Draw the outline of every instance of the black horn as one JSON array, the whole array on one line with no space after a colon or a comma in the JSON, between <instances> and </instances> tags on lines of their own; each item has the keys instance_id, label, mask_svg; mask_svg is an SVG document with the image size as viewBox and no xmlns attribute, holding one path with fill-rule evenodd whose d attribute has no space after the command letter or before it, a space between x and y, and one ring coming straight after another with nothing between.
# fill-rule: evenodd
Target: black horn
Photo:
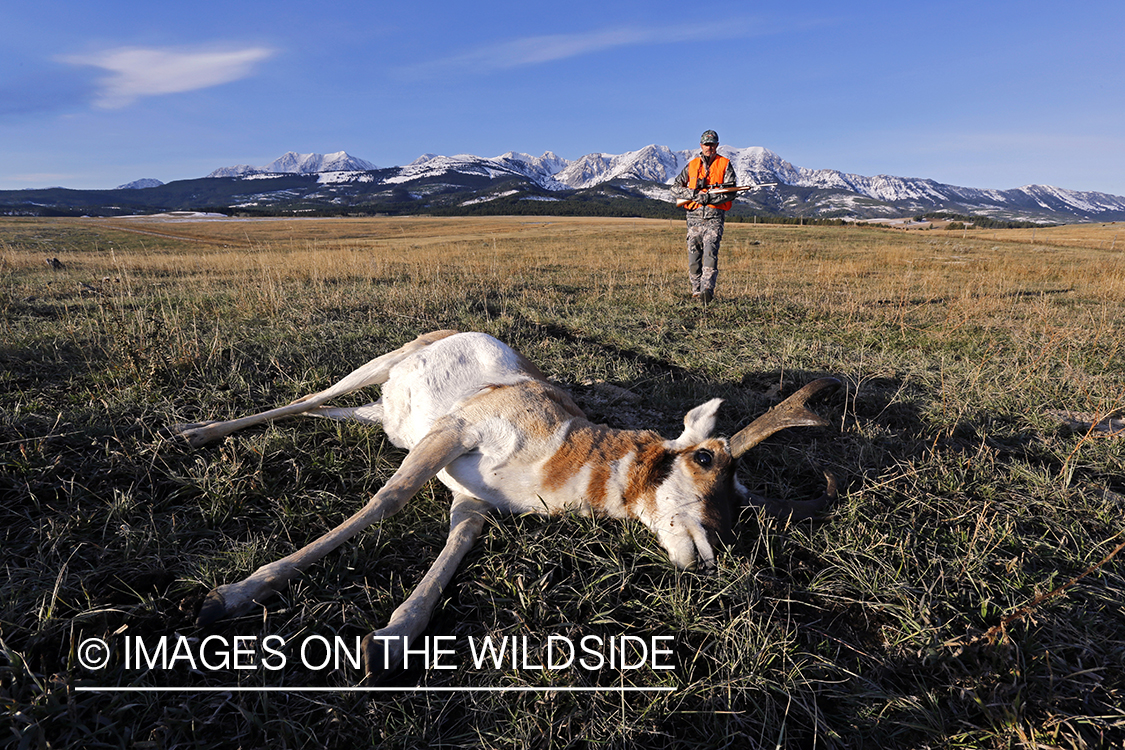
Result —
<instances>
[{"instance_id":1,"label":"black horn","mask_svg":"<svg viewBox=\"0 0 1125 750\"><path fill-rule=\"evenodd\" d=\"M812 500L796 501L787 501L754 495L750 495L747 499L747 505L763 508L769 514L781 520L801 521L813 518L828 508L838 497L838 483L836 478L831 472L823 471L826 482L826 490L822 495Z\"/></svg>"}]
</instances>

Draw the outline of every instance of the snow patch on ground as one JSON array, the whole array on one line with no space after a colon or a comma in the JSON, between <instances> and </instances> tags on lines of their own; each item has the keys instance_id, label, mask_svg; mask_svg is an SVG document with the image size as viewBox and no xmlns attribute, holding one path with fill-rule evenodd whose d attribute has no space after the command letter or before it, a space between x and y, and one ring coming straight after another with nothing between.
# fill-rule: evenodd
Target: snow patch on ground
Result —
<instances>
[{"instance_id":1,"label":"snow patch on ground","mask_svg":"<svg viewBox=\"0 0 1125 750\"><path fill-rule=\"evenodd\" d=\"M513 195L519 192L518 190L512 190L488 196L484 196L462 202L458 205L465 206L489 202L496 199Z\"/></svg>"}]
</instances>

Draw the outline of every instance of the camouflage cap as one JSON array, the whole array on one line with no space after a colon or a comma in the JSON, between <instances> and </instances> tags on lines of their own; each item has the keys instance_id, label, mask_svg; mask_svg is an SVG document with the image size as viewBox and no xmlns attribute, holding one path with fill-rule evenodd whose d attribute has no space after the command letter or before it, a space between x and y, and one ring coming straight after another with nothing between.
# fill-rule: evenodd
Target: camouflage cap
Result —
<instances>
[{"instance_id":1,"label":"camouflage cap","mask_svg":"<svg viewBox=\"0 0 1125 750\"><path fill-rule=\"evenodd\" d=\"M719 144L719 139L715 130L707 130L702 135L700 141L701 144Z\"/></svg>"}]
</instances>

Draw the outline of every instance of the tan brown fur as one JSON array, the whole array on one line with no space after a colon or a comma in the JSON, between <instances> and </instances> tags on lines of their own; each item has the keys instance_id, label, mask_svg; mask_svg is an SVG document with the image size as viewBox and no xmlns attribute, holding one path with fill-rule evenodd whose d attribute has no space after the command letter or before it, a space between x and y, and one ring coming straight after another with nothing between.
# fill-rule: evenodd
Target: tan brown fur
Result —
<instances>
[{"instance_id":1,"label":"tan brown fur","mask_svg":"<svg viewBox=\"0 0 1125 750\"><path fill-rule=\"evenodd\" d=\"M584 414L566 392L544 381L530 380L513 385L490 386L465 403L462 409L465 416L476 422L497 417L507 419L525 430L532 443L549 440L555 433L559 425L564 424L574 419L584 419Z\"/></svg>"},{"instance_id":2,"label":"tan brown fur","mask_svg":"<svg viewBox=\"0 0 1125 750\"><path fill-rule=\"evenodd\" d=\"M650 432L616 431L604 425L593 425L583 419L570 425L559 448L544 465L541 474L544 488L556 491L589 466L590 478L586 491L586 500L591 510L596 513L605 512L608 498L608 483L611 477L611 464L633 455L633 467L643 460L642 455L650 450L650 446L662 444L663 440L658 434ZM640 474L630 470L629 486L622 499L627 504L640 497L642 486L638 481Z\"/></svg>"},{"instance_id":3,"label":"tan brown fur","mask_svg":"<svg viewBox=\"0 0 1125 750\"><path fill-rule=\"evenodd\" d=\"M641 445L635 460L631 466L628 477L629 481L624 503L630 517L639 518L642 511L655 512L656 490L668 477L671 472L674 455L667 450L662 439L658 434L646 432L641 434L655 437L655 440L646 441Z\"/></svg>"}]
</instances>

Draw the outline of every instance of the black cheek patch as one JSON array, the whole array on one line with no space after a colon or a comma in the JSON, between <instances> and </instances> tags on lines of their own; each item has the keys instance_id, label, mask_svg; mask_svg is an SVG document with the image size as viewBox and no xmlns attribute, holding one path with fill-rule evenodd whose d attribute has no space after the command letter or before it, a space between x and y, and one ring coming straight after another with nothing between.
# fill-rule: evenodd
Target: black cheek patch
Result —
<instances>
[{"instance_id":1,"label":"black cheek patch","mask_svg":"<svg viewBox=\"0 0 1125 750\"><path fill-rule=\"evenodd\" d=\"M701 519L706 529L713 530L719 539L725 544L731 544L734 540L732 528L733 506L736 501L733 467L711 485L709 492L702 499L702 508Z\"/></svg>"}]
</instances>

